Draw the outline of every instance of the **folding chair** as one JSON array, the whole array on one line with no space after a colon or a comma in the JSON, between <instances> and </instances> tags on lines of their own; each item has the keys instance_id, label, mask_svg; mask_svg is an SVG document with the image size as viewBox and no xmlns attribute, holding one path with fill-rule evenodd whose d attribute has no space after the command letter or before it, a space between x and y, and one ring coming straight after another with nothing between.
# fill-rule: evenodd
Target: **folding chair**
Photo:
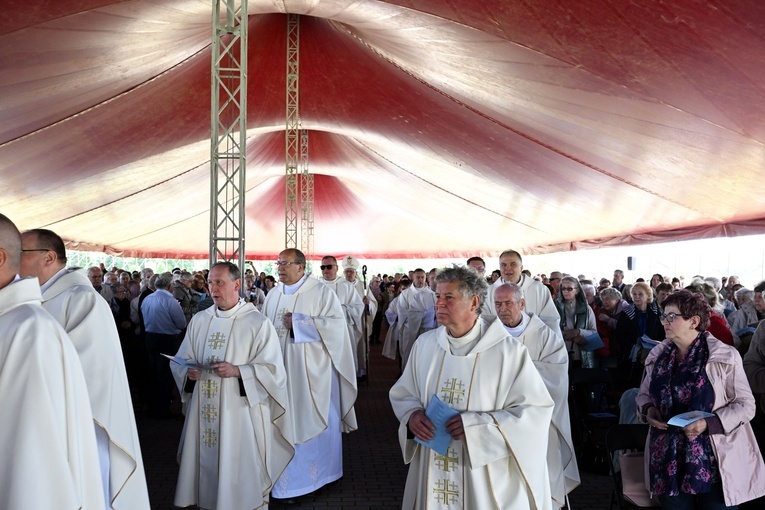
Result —
<instances>
[{"instance_id":1,"label":"folding chair","mask_svg":"<svg viewBox=\"0 0 765 510\"><path fill-rule=\"evenodd\" d=\"M649 430L649 426L645 424L617 424L610 428L606 435L606 445L609 456L612 460L609 464L610 472L614 486L609 503L609 510L613 508L615 501L619 509L650 507L660 506L657 502L647 500L648 494L643 498L630 498L624 495L624 488L621 470L616 471L613 460L616 453L624 451L643 452L645 448L646 440ZM643 460L640 456L638 469L642 474Z\"/></svg>"},{"instance_id":2,"label":"folding chair","mask_svg":"<svg viewBox=\"0 0 765 510\"><path fill-rule=\"evenodd\" d=\"M571 389L569 401L573 437L577 451L580 468L586 471L601 474L608 474L608 457L606 449L605 438L606 431L612 426L618 422L618 416L614 412L616 406L609 401L609 397L613 392L611 376L607 370L599 368L580 368L572 371L569 378Z\"/></svg>"}]
</instances>

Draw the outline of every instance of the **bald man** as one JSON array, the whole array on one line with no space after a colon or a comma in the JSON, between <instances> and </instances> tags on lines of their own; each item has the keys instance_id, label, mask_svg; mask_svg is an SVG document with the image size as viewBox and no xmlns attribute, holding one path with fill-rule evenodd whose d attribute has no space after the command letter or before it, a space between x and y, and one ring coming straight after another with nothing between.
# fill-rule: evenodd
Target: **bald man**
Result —
<instances>
[{"instance_id":1,"label":"bald man","mask_svg":"<svg viewBox=\"0 0 765 510\"><path fill-rule=\"evenodd\" d=\"M0 463L0 508L7 510L40 508L83 509L104 509L104 503L93 420L83 371L75 349L64 330L41 306L42 299L37 278L22 279L18 277L22 256L34 252L22 250L21 236L15 225L5 216L0 213L0 389L4 409L0 416L0 443L3 447L4 462Z\"/></svg>"},{"instance_id":2,"label":"bald man","mask_svg":"<svg viewBox=\"0 0 765 510\"><path fill-rule=\"evenodd\" d=\"M566 496L581 483L574 451L569 415L568 398L568 354L560 331L551 329L537 315L525 311L525 302L523 290L516 284L502 284L495 289L494 300L496 314L508 333L525 345L532 360L555 404L549 431L547 457L553 508L560 508L566 506Z\"/></svg>"}]
</instances>

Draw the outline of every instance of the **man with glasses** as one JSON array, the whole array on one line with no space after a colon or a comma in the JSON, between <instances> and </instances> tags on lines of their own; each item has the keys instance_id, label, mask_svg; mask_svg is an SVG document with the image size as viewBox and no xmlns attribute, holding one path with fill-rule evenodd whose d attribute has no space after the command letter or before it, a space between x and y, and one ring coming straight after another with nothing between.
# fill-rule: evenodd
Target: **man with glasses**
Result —
<instances>
[{"instance_id":1,"label":"man with glasses","mask_svg":"<svg viewBox=\"0 0 765 510\"><path fill-rule=\"evenodd\" d=\"M0 465L0 509L104 508L104 496L99 469L98 454L86 384L80 361L70 340L60 326L41 306L42 299L38 282L33 278L22 279L18 277L22 257L48 252L40 247L23 247L19 231L8 218L0 213L0 391L4 410L0 415L0 444L3 448L3 461Z\"/></svg>"},{"instance_id":2,"label":"man with glasses","mask_svg":"<svg viewBox=\"0 0 765 510\"><path fill-rule=\"evenodd\" d=\"M550 285L554 289L555 293L554 292L554 297L558 296L560 293L561 277L562 279L563 275L559 270L551 272L548 280Z\"/></svg>"},{"instance_id":3,"label":"man with glasses","mask_svg":"<svg viewBox=\"0 0 765 510\"><path fill-rule=\"evenodd\" d=\"M96 291L109 303L113 296L113 292L109 286L103 284L103 272L100 267L94 266L87 270L87 277Z\"/></svg>"},{"instance_id":4,"label":"man with glasses","mask_svg":"<svg viewBox=\"0 0 765 510\"><path fill-rule=\"evenodd\" d=\"M482 258L477 256L474 256L467 259L466 265L476 271L481 277L485 277L486 264Z\"/></svg>"},{"instance_id":5,"label":"man with glasses","mask_svg":"<svg viewBox=\"0 0 765 510\"><path fill-rule=\"evenodd\" d=\"M364 310L364 305L353 284L345 278L338 275L338 266L336 258L330 255L322 258L320 269L322 273L322 277L321 281L331 288L338 298L342 306L347 326L353 354L353 360L357 373L359 372L358 345L359 340L362 334L362 314Z\"/></svg>"},{"instance_id":6,"label":"man with glasses","mask_svg":"<svg viewBox=\"0 0 765 510\"><path fill-rule=\"evenodd\" d=\"M107 508L118 507L142 509L149 508L149 500L131 397L117 329L109 304L102 299L81 268L66 268L66 255L64 241L54 232L44 229L34 229L23 233L20 276L36 276L41 286L43 306L67 332L77 350L85 376L93 418Z\"/></svg>"},{"instance_id":7,"label":"man with glasses","mask_svg":"<svg viewBox=\"0 0 765 510\"><path fill-rule=\"evenodd\" d=\"M342 477L342 432L349 432L357 429L354 405L357 393L356 378L350 341L344 313L337 295L325 284L305 273L306 261L304 254L296 249L286 249L280 253L276 263L281 283L267 294L262 310L276 328L283 355L291 407L294 411L291 415L296 454L272 489L272 496L278 500L289 500L306 495ZM328 265L325 258L322 265Z\"/></svg>"},{"instance_id":8,"label":"man with glasses","mask_svg":"<svg viewBox=\"0 0 765 510\"><path fill-rule=\"evenodd\" d=\"M523 267L521 254L514 250L506 250L499 257L501 277L488 288L487 305L482 313L490 317L496 316L494 294L497 288L505 283L512 283L518 285L524 293L526 311L537 316L549 327L555 331L560 331L560 316L554 304L552 295L542 283L522 273Z\"/></svg>"}]
</instances>

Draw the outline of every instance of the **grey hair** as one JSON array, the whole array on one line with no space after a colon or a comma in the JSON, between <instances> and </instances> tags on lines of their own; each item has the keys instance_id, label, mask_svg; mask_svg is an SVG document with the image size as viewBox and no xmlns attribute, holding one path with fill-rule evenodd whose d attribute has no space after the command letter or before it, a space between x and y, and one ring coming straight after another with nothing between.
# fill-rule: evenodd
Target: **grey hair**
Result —
<instances>
[{"instance_id":1,"label":"grey hair","mask_svg":"<svg viewBox=\"0 0 765 510\"><path fill-rule=\"evenodd\" d=\"M582 283L581 286L584 293L586 294L586 291L591 291L592 295L597 296L597 292L593 284L589 283Z\"/></svg>"},{"instance_id":2,"label":"grey hair","mask_svg":"<svg viewBox=\"0 0 765 510\"><path fill-rule=\"evenodd\" d=\"M171 285L173 281L173 277L172 273L166 272L158 276L154 283L157 290L158 289L162 289L167 290Z\"/></svg>"},{"instance_id":3,"label":"grey hair","mask_svg":"<svg viewBox=\"0 0 765 510\"><path fill-rule=\"evenodd\" d=\"M618 289L611 287L602 289L599 295L601 299L614 299L618 301L622 299L622 293Z\"/></svg>"},{"instance_id":4,"label":"grey hair","mask_svg":"<svg viewBox=\"0 0 765 510\"><path fill-rule=\"evenodd\" d=\"M721 290L722 286L721 279L713 276L709 277L704 278L704 282L712 286L715 290L719 292Z\"/></svg>"},{"instance_id":5,"label":"grey hair","mask_svg":"<svg viewBox=\"0 0 765 510\"><path fill-rule=\"evenodd\" d=\"M469 299L473 296L479 296L479 304L476 313L480 315L482 313L487 294L488 286L486 279L481 276L475 271L465 266L460 266L455 264L453 267L445 268L436 276L436 283L445 283L460 282L458 289L465 300Z\"/></svg>"},{"instance_id":6,"label":"grey hair","mask_svg":"<svg viewBox=\"0 0 765 510\"><path fill-rule=\"evenodd\" d=\"M740 305L744 303L753 301L755 293L753 290L743 287L734 292L735 299Z\"/></svg>"}]
</instances>

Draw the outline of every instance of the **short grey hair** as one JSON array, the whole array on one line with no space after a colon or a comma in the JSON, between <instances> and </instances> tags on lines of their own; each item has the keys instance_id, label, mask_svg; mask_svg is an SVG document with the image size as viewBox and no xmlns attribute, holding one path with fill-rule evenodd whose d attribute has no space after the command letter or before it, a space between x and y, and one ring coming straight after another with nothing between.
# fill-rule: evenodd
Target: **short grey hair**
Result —
<instances>
[{"instance_id":1,"label":"short grey hair","mask_svg":"<svg viewBox=\"0 0 765 510\"><path fill-rule=\"evenodd\" d=\"M476 313L481 314L486 300L488 285L487 281L474 270L465 266L460 266L455 264L453 267L445 268L436 276L436 283L445 283L460 282L458 289L465 300L469 299L473 296L479 296L479 303Z\"/></svg>"},{"instance_id":2,"label":"short grey hair","mask_svg":"<svg viewBox=\"0 0 765 510\"><path fill-rule=\"evenodd\" d=\"M612 287L602 289L599 295L601 299L608 299L621 300L623 296L621 292L617 289Z\"/></svg>"},{"instance_id":3,"label":"short grey hair","mask_svg":"<svg viewBox=\"0 0 765 510\"><path fill-rule=\"evenodd\" d=\"M722 288L722 284L721 279L713 276L709 277L704 278L704 282L712 286L715 290L719 292Z\"/></svg>"},{"instance_id":4,"label":"short grey hair","mask_svg":"<svg viewBox=\"0 0 765 510\"><path fill-rule=\"evenodd\" d=\"M524 295L523 291L519 285L511 283L505 283L497 287L495 291L495 295L496 297L496 292L502 289L509 291L511 295L515 300L520 302L521 299L524 299Z\"/></svg>"},{"instance_id":5,"label":"short grey hair","mask_svg":"<svg viewBox=\"0 0 765 510\"><path fill-rule=\"evenodd\" d=\"M158 289L162 289L167 290L171 285L173 281L173 273L165 272L158 276L154 283L157 290Z\"/></svg>"},{"instance_id":6,"label":"short grey hair","mask_svg":"<svg viewBox=\"0 0 765 510\"><path fill-rule=\"evenodd\" d=\"M734 292L735 299L740 305L744 303L753 301L755 293L753 290L743 287Z\"/></svg>"},{"instance_id":7,"label":"short grey hair","mask_svg":"<svg viewBox=\"0 0 765 510\"><path fill-rule=\"evenodd\" d=\"M587 291L590 291L591 295L596 296L597 296L597 293L595 288L593 284L589 283L581 283L581 286L583 291L587 296Z\"/></svg>"}]
</instances>

